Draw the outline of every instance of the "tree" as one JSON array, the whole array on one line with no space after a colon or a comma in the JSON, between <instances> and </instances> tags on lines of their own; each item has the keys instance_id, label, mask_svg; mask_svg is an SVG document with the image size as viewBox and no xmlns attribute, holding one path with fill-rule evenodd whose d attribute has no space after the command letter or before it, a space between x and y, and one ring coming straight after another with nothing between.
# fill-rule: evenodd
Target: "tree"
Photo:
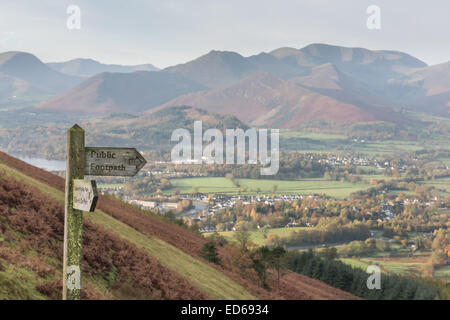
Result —
<instances>
[{"instance_id":1,"label":"tree","mask_svg":"<svg viewBox=\"0 0 450 320\"><path fill-rule=\"evenodd\" d=\"M244 278L248 280L257 282L259 279L257 272L255 272L254 262L251 258L249 250L243 250L239 244L235 243L230 243L224 247L222 262L225 268L226 269L239 274Z\"/></svg>"},{"instance_id":2,"label":"tree","mask_svg":"<svg viewBox=\"0 0 450 320\"><path fill-rule=\"evenodd\" d=\"M242 251L248 251L248 247L250 240L251 235L249 231L245 230L238 230L234 233L234 237L238 243Z\"/></svg>"},{"instance_id":3,"label":"tree","mask_svg":"<svg viewBox=\"0 0 450 320\"><path fill-rule=\"evenodd\" d=\"M218 253L217 247L215 241L210 241L206 243L205 243L202 248L202 257L209 261L210 261L216 264L220 264L221 260Z\"/></svg>"},{"instance_id":4,"label":"tree","mask_svg":"<svg viewBox=\"0 0 450 320\"><path fill-rule=\"evenodd\" d=\"M401 239L400 242L403 247L406 248L407 244L407 239Z\"/></svg>"},{"instance_id":5,"label":"tree","mask_svg":"<svg viewBox=\"0 0 450 320\"><path fill-rule=\"evenodd\" d=\"M376 249L376 240L373 238L369 238L365 240L365 244L366 244L369 250L373 250Z\"/></svg>"},{"instance_id":6,"label":"tree","mask_svg":"<svg viewBox=\"0 0 450 320\"><path fill-rule=\"evenodd\" d=\"M271 250L270 259L270 264L273 269L277 272L277 282L278 290L280 290L280 285L281 271L285 266L284 258L286 254L286 250L282 247L278 246Z\"/></svg>"},{"instance_id":7,"label":"tree","mask_svg":"<svg viewBox=\"0 0 450 320\"><path fill-rule=\"evenodd\" d=\"M216 243L216 245L220 247L224 246L229 243L228 242L226 238L218 233L217 231L210 236L210 240Z\"/></svg>"},{"instance_id":8,"label":"tree","mask_svg":"<svg viewBox=\"0 0 450 320\"><path fill-rule=\"evenodd\" d=\"M268 234L269 230L269 227L267 226L265 226L261 228L261 232L262 232L264 240L265 239L267 239Z\"/></svg>"},{"instance_id":9,"label":"tree","mask_svg":"<svg viewBox=\"0 0 450 320\"><path fill-rule=\"evenodd\" d=\"M278 185L274 184L272 187L272 193L275 194L276 193L278 189Z\"/></svg>"},{"instance_id":10,"label":"tree","mask_svg":"<svg viewBox=\"0 0 450 320\"><path fill-rule=\"evenodd\" d=\"M267 237L266 244L269 246L279 246L281 244L281 240L280 236L279 236L275 234L269 234Z\"/></svg>"},{"instance_id":11,"label":"tree","mask_svg":"<svg viewBox=\"0 0 450 320\"><path fill-rule=\"evenodd\" d=\"M336 259L338 255L338 251L337 251L336 247L325 247L322 253L324 258L331 260L332 260Z\"/></svg>"},{"instance_id":12,"label":"tree","mask_svg":"<svg viewBox=\"0 0 450 320\"><path fill-rule=\"evenodd\" d=\"M267 270L271 262L272 254L271 250L266 246L262 246L257 249L251 254L251 258L253 262L253 267L258 274L259 282L260 286L268 290L267 277Z\"/></svg>"}]
</instances>

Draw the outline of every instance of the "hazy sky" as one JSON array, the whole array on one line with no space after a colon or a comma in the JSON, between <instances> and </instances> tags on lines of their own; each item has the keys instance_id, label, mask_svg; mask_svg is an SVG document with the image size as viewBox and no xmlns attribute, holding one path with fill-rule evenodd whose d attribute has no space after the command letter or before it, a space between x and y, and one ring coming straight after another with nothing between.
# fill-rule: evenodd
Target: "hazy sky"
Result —
<instances>
[{"instance_id":1,"label":"hazy sky","mask_svg":"<svg viewBox=\"0 0 450 320\"><path fill-rule=\"evenodd\" d=\"M298 48L317 42L348 46L365 47L371 49L386 49L403 51L415 56L429 64L441 63L450 60L450 0L440 0L260 0L127 0L0 0L0 52L14 50L31 52L45 62L66 60L81 57L89 57L105 63L132 64L151 63L161 68L188 61L208 52L213 49L235 51L246 56L286 46ZM381 30L369 30L366 25L367 16L366 10L369 5L378 5L381 10ZM66 12L68 5L78 5L81 11L81 30L69 30L66 25L69 16Z\"/></svg>"}]
</instances>

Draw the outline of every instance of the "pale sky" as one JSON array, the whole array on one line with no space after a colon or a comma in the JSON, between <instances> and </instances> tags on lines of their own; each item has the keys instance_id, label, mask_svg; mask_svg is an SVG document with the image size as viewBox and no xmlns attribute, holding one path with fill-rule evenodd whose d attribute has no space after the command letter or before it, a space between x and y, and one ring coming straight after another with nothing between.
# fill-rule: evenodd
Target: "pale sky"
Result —
<instances>
[{"instance_id":1,"label":"pale sky","mask_svg":"<svg viewBox=\"0 0 450 320\"><path fill-rule=\"evenodd\" d=\"M45 62L67 60L81 57L94 59L104 63L131 64L152 63L160 68L189 61L212 50L223 50L234 51L246 56L270 51L285 46L300 48L312 43L325 43L338 45L404 51L432 65L450 60L450 0L237 0L87 0L0 0L0 51L26 51L34 54ZM366 25L368 15L365 11L369 5L378 5L381 10L381 30L369 30ZM78 5L81 11L81 30L69 30L66 25L69 16L66 12L68 5Z\"/></svg>"}]
</instances>

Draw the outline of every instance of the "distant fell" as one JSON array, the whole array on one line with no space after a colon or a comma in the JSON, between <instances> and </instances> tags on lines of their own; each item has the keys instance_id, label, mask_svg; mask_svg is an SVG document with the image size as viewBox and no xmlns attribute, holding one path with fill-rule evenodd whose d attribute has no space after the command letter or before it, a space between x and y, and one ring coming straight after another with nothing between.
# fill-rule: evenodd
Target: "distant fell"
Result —
<instances>
[{"instance_id":1,"label":"distant fell","mask_svg":"<svg viewBox=\"0 0 450 320\"><path fill-rule=\"evenodd\" d=\"M74 88L39 105L38 108L56 110L64 112L81 112L87 114L135 113L146 111L180 95L204 89L205 87L197 83L178 74L173 74L166 72L141 71L132 73L103 73L90 78Z\"/></svg>"},{"instance_id":2,"label":"distant fell","mask_svg":"<svg viewBox=\"0 0 450 320\"><path fill-rule=\"evenodd\" d=\"M92 59L87 59L79 58L63 62L55 62L47 63L48 66L55 70L65 74L81 77L90 77L104 72L121 73L129 73L137 71L157 71L160 69L151 64L129 65L105 64Z\"/></svg>"},{"instance_id":3,"label":"distant fell","mask_svg":"<svg viewBox=\"0 0 450 320\"><path fill-rule=\"evenodd\" d=\"M15 103L22 100L38 100L44 97L53 95L64 91L72 87L81 82L80 78L63 74L56 71L50 68L41 61L34 55L24 52L11 52L0 53L0 102L6 103L9 102Z\"/></svg>"}]
</instances>

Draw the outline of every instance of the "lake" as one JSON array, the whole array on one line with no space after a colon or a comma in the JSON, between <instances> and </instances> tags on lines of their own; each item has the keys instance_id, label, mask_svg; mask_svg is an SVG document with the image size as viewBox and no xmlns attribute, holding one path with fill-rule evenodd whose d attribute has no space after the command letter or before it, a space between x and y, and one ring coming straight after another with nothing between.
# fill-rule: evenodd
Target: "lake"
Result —
<instances>
[{"instance_id":1,"label":"lake","mask_svg":"<svg viewBox=\"0 0 450 320\"><path fill-rule=\"evenodd\" d=\"M57 160L51 160L43 158L34 157L30 157L14 156L17 158L27 163L36 167L41 168L48 171L58 171L65 170L65 161Z\"/></svg>"}]
</instances>

